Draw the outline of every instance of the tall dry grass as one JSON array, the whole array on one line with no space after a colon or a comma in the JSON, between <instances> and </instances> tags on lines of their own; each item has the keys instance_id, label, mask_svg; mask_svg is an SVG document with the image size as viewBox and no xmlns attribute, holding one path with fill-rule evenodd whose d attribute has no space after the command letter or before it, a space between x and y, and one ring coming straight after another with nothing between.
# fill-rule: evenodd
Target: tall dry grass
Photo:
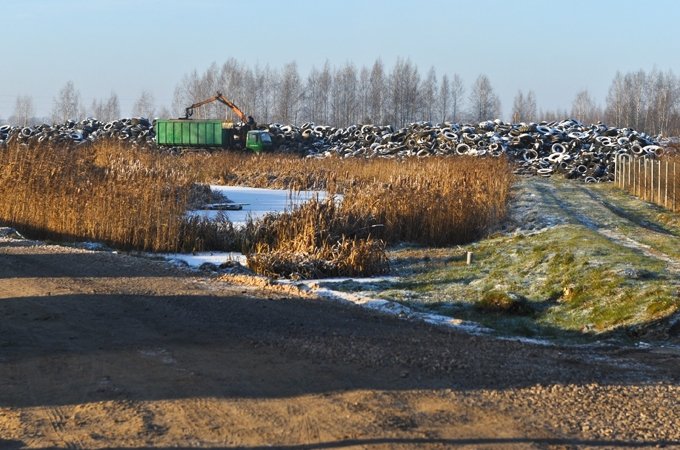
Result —
<instances>
[{"instance_id":1,"label":"tall dry grass","mask_svg":"<svg viewBox=\"0 0 680 450\"><path fill-rule=\"evenodd\" d=\"M414 160L308 159L282 154L256 155L228 152L197 152L175 155L125 148L113 143L102 143L88 148L68 149L16 146L0 149L0 220L36 237L101 241L118 248L157 251L189 251L210 249L239 250L249 254L252 266L262 273L308 276L335 275L363 275L386 271L385 243L409 241L432 245L445 245L466 242L477 238L503 218L512 176L508 163L504 159L463 157ZM344 196L342 202L313 202L291 212L251 223L244 230L235 230L228 221L209 222L184 215L198 182L284 188L295 190L320 189Z\"/></svg>"},{"instance_id":2,"label":"tall dry grass","mask_svg":"<svg viewBox=\"0 0 680 450\"><path fill-rule=\"evenodd\" d=\"M271 217L262 222L248 224L248 235L251 240L248 253L248 264L255 272L271 275L291 277L312 278L324 276L360 276L387 273L390 267L385 253L385 242L371 235L372 224L369 216L345 210L344 203L338 203L332 197L325 200L315 199L298 207L291 212Z\"/></svg>"},{"instance_id":3,"label":"tall dry grass","mask_svg":"<svg viewBox=\"0 0 680 450\"><path fill-rule=\"evenodd\" d=\"M162 251L191 248L193 244L183 239L185 210L191 189L190 178L165 167L161 156L105 144L76 150L61 148L29 147L13 145L0 150L0 222L15 227L36 238L70 240L90 240L104 242L117 248Z\"/></svg>"},{"instance_id":4,"label":"tall dry grass","mask_svg":"<svg viewBox=\"0 0 680 450\"><path fill-rule=\"evenodd\" d=\"M466 242L477 238L505 217L509 189L513 178L509 164L504 158L483 158L466 156L401 160L391 159L378 159L336 158L318 159L279 154L253 156L245 154L228 152L210 153L190 153L173 161L177 171L194 174L195 179L209 183L246 185L254 187L271 187L297 190L308 189L321 189L344 195L344 210L364 214L385 228L380 237L390 242L409 241L433 245L445 245Z\"/></svg>"}]
</instances>

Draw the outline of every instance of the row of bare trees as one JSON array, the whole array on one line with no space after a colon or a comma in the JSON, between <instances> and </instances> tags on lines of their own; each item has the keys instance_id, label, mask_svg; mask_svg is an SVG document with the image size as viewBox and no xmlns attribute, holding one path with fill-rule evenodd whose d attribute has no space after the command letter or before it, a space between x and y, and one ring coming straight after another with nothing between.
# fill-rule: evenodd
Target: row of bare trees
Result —
<instances>
[{"instance_id":1,"label":"row of bare trees","mask_svg":"<svg viewBox=\"0 0 680 450\"><path fill-rule=\"evenodd\" d=\"M7 122L14 125L23 126L35 125L47 121L54 123L61 123L71 120L78 120L88 117L94 117L103 121L109 121L121 118L121 111L119 99L116 93L112 91L108 99L93 99L88 109L82 104L80 92L75 87L73 81L68 81L60 90L58 94L54 99L53 106L49 118L37 117L33 100L30 95L21 95L17 97L13 114L8 118ZM156 110L154 97L149 91L142 91L141 95L137 98L132 107L132 116L154 117ZM169 114L166 109L161 109L165 115Z\"/></svg>"},{"instance_id":2,"label":"row of bare trees","mask_svg":"<svg viewBox=\"0 0 680 450\"><path fill-rule=\"evenodd\" d=\"M132 116L181 117L187 106L221 92L262 123L275 122L300 124L304 122L342 126L355 123L374 123L400 126L413 121L466 121L475 122L500 117L501 105L488 77L482 74L467 88L458 74L438 76L433 67L422 77L417 66L407 59L399 59L389 71L379 58L369 67L357 67L351 63L336 67L327 62L320 68L312 67L305 76L300 75L296 62L289 62L279 70L256 65L253 69L231 58L221 65L214 63L203 73L194 71L184 76L175 89L171 110L156 107L153 95L144 90L132 106ZM604 107L599 106L587 89L578 91L569 110L537 110L536 93L519 91L515 95L509 119L514 122L530 122L560 120L570 117L586 123L604 122L613 126L634 128L656 135L680 135L680 79L671 72L653 71L617 73L610 86ZM107 121L121 117L119 98L113 91L107 99L93 99L88 109L84 107L78 90L70 80L55 97L50 119L55 122L92 117ZM25 126L42 120L36 118L32 98L21 94L16 100L14 114L8 119L10 123ZM197 117L231 117L220 103L211 103L197 110Z\"/></svg>"},{"instance_id":3,"label":"row of bare trees","mask_svg":"<svg viewBox=\"0 0 680 450\"><path fill-rule=\"evenodd\" d=\"M607 104L604 111L606 120L614 125L625 126L645 130L654 134L671 135L678 135L680 128L680 79L671 72L662 72L655 69L648 73L642 70L623 74L619 72L614 77L607 96Z\"/></svg>"},{"instance_id":4,"label":"row of bare trees","mask_svg":"<svg viewBox=\"0 0 680 450\"><path fill-rule=\"evenodd\" d=\"M341 126L354 123L376 123L400 126L413 121L478 121L497 118L501 113L501 105L488 77L482 73L467 89L458 74L438 76L433 67L422 77L417 67L407 59L398 59L389 72L379 58L371 67L356 67L352 62L335 68L327 61L321 68L313 67L305 77L300 75L295 62L288 63L279 71L266 66L250 68L232 58L220 66L214 63L202 75L195 71L185 76L176 88L173 103L174 114L181 114L184 107L221 91L262 122L302 123L311 122ZM599 106L586 88L575 95L570 109L538 110L535 92L517 91L509 118L514 122L550 121L574 118L586 123L604 122L613 126L634 128L653 134L680 135L680 79L671 72L639 71L625 74L617 73L610 87L604 107ZM208 118L224 113L224 108L218 104L204 108L203 115Z\"/></svg>"},{"instance_id":5,"label":"row of bare trees","mask_svg":"<svg viewBox=\"0 0 680 450\"><path fill-rule=\"evenodd\" d=\"M103 121L109 121L121 118L121 113L119 99L115 92L112 91L108 99L93 99L90 105L89 109L83 107L80 98L80 93L75 87L72 81L68 81L55 98L53 108L51 114L51 118L54 123L60 123L70 120L77 120L86 117L94 117ZM147 117L154 117L156 110L154 96L149 91L143 90L132 106L132 116Z\"/></svg>"},{"instance_id":6,"label":"row of bare trees","mask_svg":"<svg viewBox=\"0 0 680 450\"><path fill-rule=\"evenodd\" d=\"M595 123L600 121L612 126L633 128L653 135L674 136L680 135L680 79L671 72L664 72L654 69L649 72L642 70L625 73L617 72L609 88L604 108L597 104L586 88L578 92L573 101L570 110L541 111L539 114L540 120L560 120L566 117L573 117L585 123ZM513 121L515 118L515 111L521 111L521 105L522 92L515 99L515 106L513 110Z\"/></svg>"},{"instance_id":7,"label":"row of bare trees","mask_svg":"<svg viewBox=\"0 0 680 450\"><path fill-rule=\"evenodd\" d=\"M409 59L399 59L389 73L379 58L371 67L356 67L352 62L339 67L332 67L328 61L320 68L312 67L306 77L301 76L295 62L288 63L279 71L266 66L247 67L234 59L230 59L220 66L214 63L201 75L196 70L184 76L174 92L173 114L182 114L186 106L211 96L220 91L262 122L300 123L309 122L339 126L355 123L388 123L399 126L415 121L459 121L468 116L473 120L497 117L500 113L500 102L487 77L482 74L471 88L469 98L470 110L465 110L465 88L459 75L437 77L434 67L422 78L418 69ZM217 117L224 113L224 107L218 103L204 106L200 113L205 117Z\"/></svg>"}]
</instances>

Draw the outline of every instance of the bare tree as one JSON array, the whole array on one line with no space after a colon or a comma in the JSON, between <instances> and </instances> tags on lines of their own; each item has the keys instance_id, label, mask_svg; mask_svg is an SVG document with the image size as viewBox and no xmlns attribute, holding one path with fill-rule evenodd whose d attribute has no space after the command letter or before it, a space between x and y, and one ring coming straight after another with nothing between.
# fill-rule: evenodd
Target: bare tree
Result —
<instances>
[{"instance_id":1,"label":"bare tree","mask_svg":"<svg viewBox=\"0 0 680 450\"><path fill-rule=\"evenodd\" d=\"M319 98L320 94L319 89L319 72L316 67L312 67L307 77L305 88L305 95L302 108L304 119L313 122L317 122L320 116L319 112L320 106Z\"/></svg>"},{"instance_id":2,"label":"bare tree","mask_svg":"<svg viewBox=\"0 0 680 450\"><path fill-rule=\"evenodd\" d=\"M489 79L486 75L482 74L477 79L473 85L469 96L470 106L469 116L471 121L480 121L493 119L498 117L500 113L500 101L498 97L494 92Z\"/></svg>"},{"instance_id":3,"label":"bare tree","mask_svg":"<svg viewBox=\"0 0 680 450\"><path fill-rule=\"evenodd\" d=\"M118 97L113 91L107 101L101 100L93 99L89 114L98 119L105 122L111 121L120 118L120 109Z\"/></svg>"},{"instance_id":4,"label":"bare tree","mask_svg":"<svg viewBox=\"0 0 680 450\"><path fill-rule=\"evenodd\" d=\"M678 82L677 78L670 72L665 73L661 72L653 71L650 76L651 90L651 94L650 103L653 107L650 112L652 121L650 131L655 134L668 135L671 128L671 121L673 117L677 115L680 96Z\"/></svg>"},{"instance_id":5,"label":"bare tree","mask_svg":"<svg viewBox=\"0 0 680 450\"><path fill-rule=\"evenodd\" d=\"M369 115L369 104L370 82L370 72L368 68L363 65L359 73L358 86L359 108L358 107L357 117L361 123L371 123L372 121Z\"/></svg>"},{"instance_id":6,"label":"bare tree","mask_svg":"<svg viewBox=\"0 0 680 450\"><path fill-rule=\"evenodd\" d=\"M545 110L541 109L538 116L543 121L551 122L552 121L558 121L563 120L569 116L568 112L565 110L558 109L552 110Z\"/></svg>"},{"instance_id":7,"label":"bare tree","mask_svg":"<svg viewBox=\"0 0 680 450\"><path fill-rule=\"evenodd\" d=\"M172 116L172 114L168 107L164 105L160 107L157 113L157 116L161 118L168 118Z\"/></svg>"},{"instance_id":8,"label":"bare tree","mask_svg":"<svg viewBox=\"0 0 680 450\"><path fill-rule=\"evenodd\" d=\"M624 74L618 72L611 83L606 101L605 115L608 122L614 125L622 127L630 127L654 134L675 134L680 133L680 84L678 78L671 72L660 72L655 69L651 73L647 73L642 70Z\"/></svg>"},{"instance_id":9,"label":"bare tree","mask_svg":"<svg viewBox=\"0 0 680 450\"><path fill-rule=\"evenodd\" d=\"M536 104L534 92L529 90L526 97L520 89L514 98L512 116L512 122L518 123L519 122L531 122L535 120L536 114Z\"/></svg>"},{"instance_id":10,"label":"bare tree","mask_svg":"<svg viewBox=\"0 0 680 450\"><path fill-rule=\"evenodd\" d=\"M284 66L278 91L276 106L276 115L277 119L285 123L296 123L298 117L301 97L302 93L302 86L300 77L298 73L296 62L290 62Z\"/></svg>"},{"instance_id":11,"label":"bare tree","mask_svg":"<svg viewBox=\"0 0 680 450\"><path fill-rule=\"evenodd\" d=\"M623 75L617 71L608 92L606 101L605 116L608 123L618 126L623 126L625 111L626 95Z\"/></svg>"},{"instance_id":12,"label":"bare tree","mask_svg":"<svg viewBox=\"0 0 680 450\"><path fill-rule=\"evenodd\" d=\"M221 71L217 64L213 62L203 74L198 81L194 94L196 97L192 99L190 103L186 104L185 108L191 104L204 100L215 95L217 91L225 92ZM216 102L212 102L200 107L197 111L197 116L203 118L226 118L229 112L225 111L225 106Z\"/></svg>"},{"instance_id":13,"label":"bare tree","mask_svg":"<svg viewBox=\"0 0 680 450\"><path fill-rule=\"evenodd\" d=\"M104 104L102 100L93 99L90 106L89 110L86 114L89 116L96 118L100 120L107 121L103 117Z\"/></svg>"},{"instance_id":14,"label":"bare tree","mask_svg":"<svg viewBox=\"0 0 680 450\"><path fill-rule=\"evenodd\" d=\"M572 104L571 116L585 123L594 123L600 120L599 114L599 109L591 97L587 89L585 89L578 92Z\"/></svg>"},{"instance_id":15,"label":"bare tree","mask_svg":"<svg viewBox=\"0 0 680 450\"><path fill-rule=\"evenodd\" d=\"M58 96L54 100L53 110L51 114L53 123L62 123L71 120L78 120L81 114L80 93L76 90L72 81L68 81L65 85L59 92Z\"/></svg>"},{"instance_id":16,"label":"bare tree","mask_svg":"<svg viewBox=\"0 0 680 450\"><path fill-rule=\"evenodd\" d=\"M384 122L384 103L386 87L385 84L385 74L383 64L381 60L377 59L372 66L370 74L368 101L368 113L372 122L383 124Z\"/></svg>"},{"instance_id":17,"label":"bare tree","mask_svg":"<svg viewBox=\"0 0 680 450\"><path fill-rule=\"evenodd\" d=\"M511 120L512 122L517 123L523 121L524 110L525 106L525 100L523 92L519 90L515 97L513 103L512 117Z\"/></svg>"},{"instance_id":18,"label":"bare tree","mask_svg":"<svg viewBox=\"0 0 680 450\"><path fill-rule=\"evenodd\" d=\"M11 122L24 127L32 124L32 120L35 113L32 97L27 95L19 95L16 100L14 112L12 116L10 116L10 122Z\"/></svg>"},{"instance_id":19,"label":"bare tree","mask_svg":"<svg viewBox=\"0 0 680 450\"><path fill-rule=\"evenodd\" d=\"M447 121L449 116L449 109L451 105L451 96L450 83L447 75L444 74L441 80L436 101L436 110L439 121L443 123Z\"/></svg>"},{"instance_id":20,"label":"bare tree","mask_svg":"<svg viewBox=\"0 0 680 450\"><path fill-rule=\"evenodd\" d=\"M536 101L535 94L533 90L529 90L525 99L525 111L526 117L524 120L531 122L537 121L537 106Z\"/></svg>"},{"instance_id":21,"label":"bare tree","mask_svg":"<svg viewBox=\"0 0 680 450\"><path fill-rule=\"evenodd\" d=\"M420 77L418 73L417 67L412 64L410 60L403 60L399 58L396 63L390 77L390 112L393 124L400 127L405 125L410 122L418 121L417 112L418 98L420 83Z\"/></svg>"},{"instance_id":22,"label":"bare tree","mask_svg":"<svg viewBox=\"0 0 680 450\"><path fill-rule=\"evenodd\" d=\"M304 115L309 121L325 124L329 122L329 104L330 86L332 82L332 76L329 62L327 60L321 70L313 67L307 77L304 99Z\"/></svg>"},{"instance_id":23,"label":"bare tree","mask_svg":"<svg viewBox=\"0 0 680 450\"><path fill-rule=\"evenodd\" d=\"M421 85L419 99L421 103L422 118L426 121L433 121L435 117L435 113L437 109L436 103L437 89L437 80L435 68L431 67Z\"/></svg>"},{"instance_id":24,"label":"bare tree","mask_svg":"<svg viewBox=\"0 0 680 450\"><path fill-rule=\"evenodd\" d=\"M588 122L592 116L592 113L595 108L595 103L586 89L578 92L571 105L571 116L583 122Z\"/></svg>"},{"instance_id":25,"label":"bare tree","mask_svg":"<svg viewBox=\"0 0 680 450\"><path fill-rule=\"evenodd\" d=\"M255 117L261 122L270 122L272 119L272 111L275 100L275 91L276 87L279 83L279 76L277 72L272 70L267 64L263 69L256 65L254 74L255 84L258 94L254 108Z\"/></svg>"},{"instance_id":26,"label":"bare tree","mask_svg":"<svg viewBox=\"0 0 680 450\"><path fill-rule=\"evenodd\" d=\"M112 92L109 98L106 103L105 116L107 120L111 121L117 119L121 117L121 113L119 101L118 97L116 93Z\"/></svg>"},{"instance_id":27,"label":"bare tree","mask_svg":"<svg viewBox=\"0 0 680 450\"><path fill-rule=\"evenodd\" d=\"M355 66L348 62L343 68L335 70L333 75L331 93L331 123L335 126L346 126L358 122L357 111L357 99L358 80Z\"/></svg>"},{"instance_id":28,"label":"bare tree","mask_svg":"<svg viewBox=\"0 0 680 450\"><path fill-rule=\"evenodd\" d=\"M451 81L451 120L454 122L460 122L464 104L464 97L465 89L464 84L462 78L458 74L454 74L453 78Z\"/></svg>"},{"instance_id":29,"label":"bare tree","mask_svg":"<svg viewBox=\"0 0 680 450\"><path fill-rule=\"evenodd\" d=\"M329 123L331 111L330 100L330 95L333 77L330 63L327 59L319 74L319 103L320 101L319 121L325 124Z\"/></svg>"},{"instance_id":30,"label":"bare tree","mask_svg":"<svg viewBox=\"0 0 680 450\"><path fill-rule=\"evenodd\" d=\"M153 95L149 91L143 90L140 96L134 103L132 109L132 115L138 117L143 117L150 118L154 117L155 113L155 101Z\"/></svg>"},{"instance_id":31,"label":"bare tree","mask_svg":"<svg viewBox=\"0 0 680 450\"><path fill-rule=\"evenodd\" d=\"M647 78L646 74L642 69L637 72L626 74L624 81L625 87L627 94L627 100L625 110L625 120L628 125L636 129L643 130L647 128L648 106L648 100Z\"/></svg>"}]
</instances>

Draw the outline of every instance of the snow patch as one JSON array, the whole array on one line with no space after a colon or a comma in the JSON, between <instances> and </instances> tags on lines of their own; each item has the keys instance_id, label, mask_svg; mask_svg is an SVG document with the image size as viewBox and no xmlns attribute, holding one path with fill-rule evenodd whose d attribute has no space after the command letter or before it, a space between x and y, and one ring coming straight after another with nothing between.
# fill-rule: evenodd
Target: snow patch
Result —
<instances>
[{"instance_id":1,"label":"snow patch","mask_svg":"<svg viewBox=\"0 0 680 450\"><path fill-rule=\"evenodd\" d=\"M242 253L234 252L200 252L192 254L183 254L177 253L165 254L159 255L172 262L182 262L193 268L198 268L207 263L217 266L227 262L236 262L244 266L246 265L246 257Z\"/></svg>"},{"instance_id":2,"label":"snow patch","mask_svg":"<svg viewBox=\"0 0 680 450\"><path fill-rule=\"evenodd\" d=\"M248 218L255 220L262 218L268 214L289 211L293 208L313 199L324 200L328 194L324 191L296 191L276 189L269 189L234 186L211 185L210 188L213 192L221 194L231 202L242 205L242 209L235 211L195 210L188 213L192 215L213 219L223 214L235 227L241 227L245 225Z\"/></svg>"},{"instance_id":3,"label":"snow patch","mask_svg":"<svg viewBox=\"0 0 680 450\"><path fill-rule=\"evenodd\" d=\"M458 319L448 316L431 313L419 312L397 302L369 297L354 293L343 292L330 289L319 286L318 282L326 282L329 280L319 280L315 281L307 280L295 284L305 286L311 291L320 297L335 301L353 304L389 315L407 319L423 321L434 325L447 327L462 330L474 334L482 334L491 333L494 331L477 323ZM367 282L378 282L378 278L351 278L347 279L331 279L337 282L348 281L369 283ZM383 277L383 279L390 278L395 277Z\"/></svg>"}]
</instances>

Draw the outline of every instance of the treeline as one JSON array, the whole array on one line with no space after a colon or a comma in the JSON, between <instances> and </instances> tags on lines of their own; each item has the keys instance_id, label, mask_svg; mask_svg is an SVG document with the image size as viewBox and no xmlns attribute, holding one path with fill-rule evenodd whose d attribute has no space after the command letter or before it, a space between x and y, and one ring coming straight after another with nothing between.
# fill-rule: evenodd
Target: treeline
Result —
<instances>
[{"instance_id":1,"label":"treeline","mask_svg":"<svg viewBox=\"0 0 680 450\"><path fill-rule=\"evenodd\" d=\"M183 76L175 89L171 107L157 107L152 94L143 91L130 112L134 116L157 117L181 117L187 106L221 92L260 123L275 122L297 124L308 122L338 126L360 123L390 124L400 126L416 121L444 122L477 122L501 117L501 103L488 77L482 73L467 87L459 74L438 74L434 67L423 74L409 59L400 59L388 70L379 58L370 66L358 67L351 63L333 67L328 61L321 67L312 67L307 74L301 74L295 62L290 62L279 69L258 65L251 67L231 58L220 65L214 63L203 72L194 71ZM655 135L680 135L680 79L671 72L655 70L617 73L612 81L604 106L596 103L587 89L578 92L569 108L553 110L538 110L535 93L518 91L505 118L514 122L533 122L574 118L585 123L604 122L612 126L633 128ZM108 99L93 99L88 108L83 106L74 84L69 81L55 98L50 120L57 122L89 116L108 121L121 116L117 95L113 91ZM19 96L10 122L21 125L31 122L32 104L30 96ZM225 107L218 103L211 103L197 110L195 117L225 117Z\"/></svg>"},{"instance_id":2,"label":"treeline","mask_svg":"<svg viewBox=\"0 0 680 450\"><path fill-rule=\"evenodd\" d=\"M310 122L340 126L356 123L374 123L401 126L414 121L451 122L474 122L501 117L501 103L488 77L482 74L467 88L459 74L437 76L435 68L430 68L424 76L410 60L399 59L389 72L378 58L371 67L357 67L351 63L336 67L327 62L320 68L313 67L305 77L301 76L295 62L288 63L280 70L257 66L253 69L231 58L221 66L214 64L201 74L195 71L183 77L174 92L173 113L182 114L186 106L213 95L217 90L238 102L239 106L262 122L300 123ZM538 111L535 93L518 91L507 119L516 122L536 122L574 118L585 123L604 122L612 126L633 128L653 134L680 135L680 79L671 72L662 72L655 69L650 72L617 73L611 84L604 106L597 105L587 89L577 92L570 108ZM224 113L224 106L214 104L203 108L204 117L216 117Z\"/></svg>"},{"instance_id":3,"label":"treeline","mask_svg":"<svg viewBox=\"0 0 680 450\"><path fill-rule=\"evenodd\" d=\"M299 123L308 122L341 126L357 123L375 123L401 126L414 121L460 121L466 118L477 120L498 117L500 113L500 102L487 76L481 75L467 91L459 74L438 76L432 67L424 77L410 60L399 59L389 72L378 58L371 67L358 67L351 63L336 67L327 62L321 68L313 67L305 77L300 74L295 62L288 63L281 70L258 66L251 68L231 58L221 66L214 64L201 74L195 71L183 77L174 93L173 110L174 114L182 114L186 106L220 91L261 122ZM224 107L218 104L203 106L203 116L212 117L224 113Z\"/></svg>"}]
</instances>

